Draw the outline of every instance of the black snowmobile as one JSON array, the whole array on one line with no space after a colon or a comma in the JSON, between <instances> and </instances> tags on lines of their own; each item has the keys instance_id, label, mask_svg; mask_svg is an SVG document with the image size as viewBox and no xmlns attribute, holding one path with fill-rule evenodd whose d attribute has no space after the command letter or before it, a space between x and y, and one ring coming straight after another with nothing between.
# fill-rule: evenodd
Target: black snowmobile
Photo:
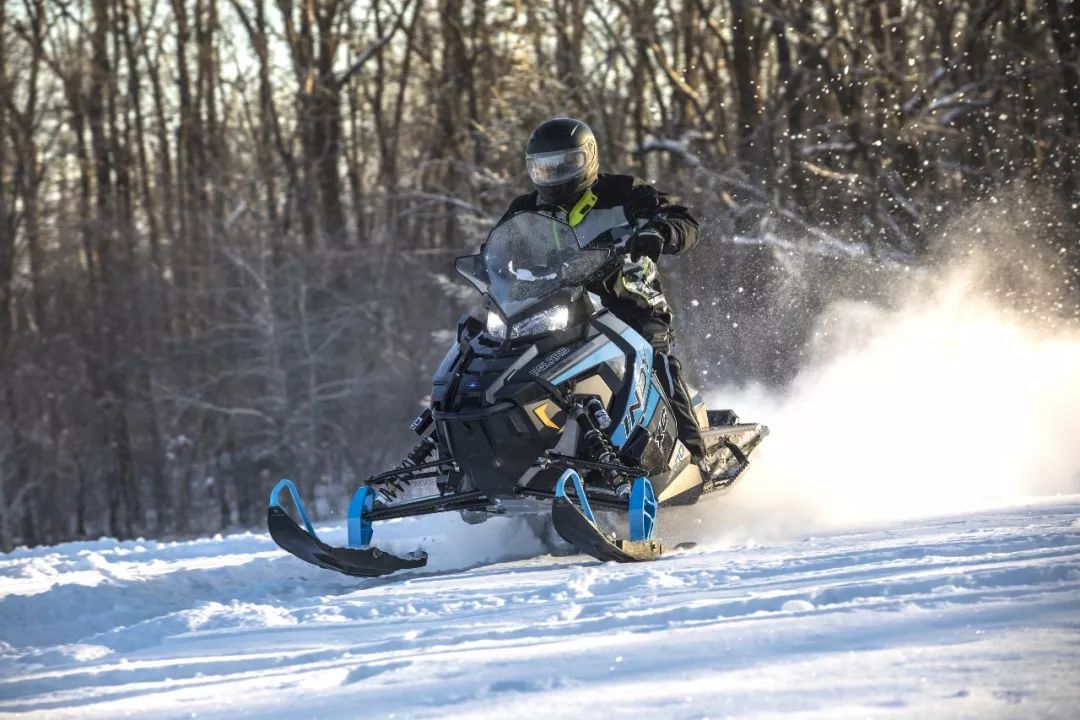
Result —
<instances>
[{"instance_id":1,"label":"black snowmobile","mask_svg":"<svg viewBox=\"0 0 1080 720\"><path fill-rule=\"evenodd\" d=\"M606 309L584 288L620 260L612 240L581 242L572 226L539 213L522 212L494 228L480 254L458 258L457 268L484 296L483 312L468 315L459 323L458 338L434 375L430 407L411 424L421 439L400 467L368 478L353 496L348 512L346 548L328 546L318 538L291 480L282 480L270 493L269 531L278 545L306 562L350 575L372 577L427 564L424 551L400 557L371 546L374 521L458 510L467 522L479 522L493 515L550 510L555 531L578 550L600 560L624 562L656 559L664 548L651 536L659 507L687 505L729 489L747 468L749 456L768 431L763 425L740 423L731 410L708 411L695 393L695 413L708 447L709 467L704 473L678 438L670 403L670 379L663 367L654 367L654 350L644 338ZM438 494L406 500L398 499L411 481L434 478ZM603 528L593 509L628 517L627 538ZM281 506L280 495L287 489L305 525L301 527Z\"/></svg>"}]
</instances>

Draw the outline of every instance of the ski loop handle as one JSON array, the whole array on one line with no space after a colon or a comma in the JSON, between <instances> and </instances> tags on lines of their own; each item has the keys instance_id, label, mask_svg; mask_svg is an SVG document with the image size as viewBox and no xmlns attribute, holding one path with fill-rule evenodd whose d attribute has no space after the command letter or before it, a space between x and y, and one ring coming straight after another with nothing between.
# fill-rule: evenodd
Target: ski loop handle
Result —
<instances>
[{"instance_id":1,"label":"ski loop handle","mask_svg":"<svg viewBox=\"0 0 1080 720\"><path fill-rule=\"evenodd\" d=\"M556 485L555 492L556 498L562 498L570 502L570 498L566 495L566 484L569 479L573 482L575 493L581 507L582 514L596 527L596 521L587 498L580 475L577 471L571 468L566 470L560 477Z\"/></svg>"},{"instance_id":2,"label":"ski loop handle","mask_svg":"<svg viewBox=\"0 0 1080 720\"><path fill-rule=\"evenodd\" d=\"M279 497L282 490L287 489L291 495L294 505L299 513L308 533L314 538L318 537L301 500L297 489L292 481L288 479L281 479L271 492L269 504L270 508L277 507L281 507Z\"/></svg>"}]
</instances>

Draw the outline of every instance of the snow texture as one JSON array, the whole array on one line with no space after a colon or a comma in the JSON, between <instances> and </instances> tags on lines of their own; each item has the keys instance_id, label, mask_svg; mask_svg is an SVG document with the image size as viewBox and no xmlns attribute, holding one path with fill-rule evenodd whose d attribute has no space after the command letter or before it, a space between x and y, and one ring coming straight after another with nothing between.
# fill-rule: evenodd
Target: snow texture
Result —
<instances>
[{"instance_id":1,"label":"snow texture","mask_svg":"<svg viewBox=\"0 0 1080 720\"><path fill-rule=\"evenodd\" d=\"M650 564L605 565L580 555L548 556L523 519L499 519L468 527L455 516L388 522L375 530L387 547L429 546L434 564L424 571L368 582L312 568L276 549L262 532L184 542L85 542L11 552L0 559L0 717L198 718L763 717L1072 717L1080 692L1080 494L1007 508L837 531L824 536L766 543L706 544ZM319 528L334 542L343 540L343 528Z\"/></svg>"}]
</instances>

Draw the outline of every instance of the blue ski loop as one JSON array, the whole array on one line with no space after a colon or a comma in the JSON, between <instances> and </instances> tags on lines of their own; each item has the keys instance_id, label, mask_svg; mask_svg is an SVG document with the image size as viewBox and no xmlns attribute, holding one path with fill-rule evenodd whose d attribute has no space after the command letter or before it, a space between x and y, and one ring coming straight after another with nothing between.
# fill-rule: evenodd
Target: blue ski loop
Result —
<instances>
[{"instance_id":1,"label":"blue ski loop","mask_svg":"<svg viewBox=\"0 0 1080 720\"><path fill-rule=\"evenodd\" d=\"M269 507L282 507L280 503L279 496L283 489L287 489L291 496L294 504L299 513L309 535L318 540L318 537L311 522L297 490L293 482L288 479L281 479L270 493Z\"/></svg>"},{"instance_id":2,"label":"blue ski loop","mask_svg":"<svg viewBox=\"0 0 1080 720\"><path fill-rule=\"evenodd\" d=\"M654 527L657 510L657 503L651 482L645 476L639 476L633 481L629 505L629 521L630 541L635 542L643 542L651 539Z\"/></svg>"},{"instance_id":3,"label":"blue ski loop","mask_svg":"<svg viewBox=\"0 0 1080 720\"><path fill-rule=\"evenodd\" d=\"M347 518L348 546L355 548L365 548L370 544L373 533L373 529L371 521L365 518L365 514L373 508L374 496L372 489L366 485L358 488L349 505Z\"/></svg>"},{"instance_id":4,"label":"blue ski loop","mask_svg":"<svg viewBox=\"0 0 1080 720\"><path fill-rule=\"evenodd\" d=\"M572 480L575 488L576 495L582 510L583 515L595 526L596 522L586 496L581 478L578 472L572 469L567 469L560 477L556 485L555 492L555 497L570 500L566 493L566 483L568 479Z\"/></svg>"}]
</instances>

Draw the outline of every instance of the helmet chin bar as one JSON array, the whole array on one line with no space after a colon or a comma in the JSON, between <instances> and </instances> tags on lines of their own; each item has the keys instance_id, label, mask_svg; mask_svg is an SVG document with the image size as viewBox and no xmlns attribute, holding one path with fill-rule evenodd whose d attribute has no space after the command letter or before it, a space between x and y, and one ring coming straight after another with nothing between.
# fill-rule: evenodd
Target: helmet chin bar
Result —
<instances>
[{"instance_id":1,"label":"helmet chin bar","mask_svg":"<svg viewBox=\"0 0 1080 720\"><path fill-rule=\"evenodd\" d=\"M558 185L537 187L539 205L550 205L559 207L569 210L576 202L589 184L583 183L581 177L576 177Z\"/></svg>"}]
</instances>

